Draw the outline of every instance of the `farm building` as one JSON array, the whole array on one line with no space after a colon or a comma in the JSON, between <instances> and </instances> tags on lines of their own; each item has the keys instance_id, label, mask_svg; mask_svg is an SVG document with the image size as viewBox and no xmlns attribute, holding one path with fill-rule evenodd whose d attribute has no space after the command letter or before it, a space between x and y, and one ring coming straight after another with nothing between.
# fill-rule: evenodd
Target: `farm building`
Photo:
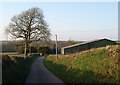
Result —
<instances>
[{"instance_id":1,"label":"farm building","mask_svg":"<svg viewBox=\"0 0 120 85\"><path fill-rule=\"evenodd\" d=\"M101 47L109 45L113 45L117 43L116 42L108 39L100 39L98 40L97 40L86 42L73 45L61 48L61 53L64 54L69 54L78 52L86 50L93 48Z\"/></svg>"}]
</instances>

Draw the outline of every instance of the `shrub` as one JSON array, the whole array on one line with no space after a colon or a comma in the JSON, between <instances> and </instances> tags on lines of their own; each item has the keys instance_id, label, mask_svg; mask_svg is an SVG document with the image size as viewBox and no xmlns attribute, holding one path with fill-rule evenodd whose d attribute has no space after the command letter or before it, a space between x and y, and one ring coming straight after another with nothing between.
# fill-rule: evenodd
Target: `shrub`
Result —
<instances>
[{"instance_id":1,"label":"shrub","mask_svg":"<svg viewBox=\"0 0 120 85\"><path fill-rule=\"evenodd\" d=\"M50 47L46 45L40 45L39 47L38 45L37 51L40 53L42 53L42 55L48 55L50 52Z\"/></svg>"}]
</instances>

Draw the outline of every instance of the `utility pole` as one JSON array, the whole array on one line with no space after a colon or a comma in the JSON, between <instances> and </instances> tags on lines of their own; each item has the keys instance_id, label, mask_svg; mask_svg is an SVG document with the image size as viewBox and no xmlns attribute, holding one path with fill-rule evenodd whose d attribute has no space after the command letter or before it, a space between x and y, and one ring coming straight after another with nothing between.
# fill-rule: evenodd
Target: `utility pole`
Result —
<instances>
[{"instance_id":1,"label":"utility pole","mask_svg":"<svg viewBox=\"0 0 120 85\"><path fill-rule=\"evenodd\" d=\"M56 61L58 59L58 55L57 50L58 46L57 45L57 35L55 35L56 37Z\"/></svg>"}]
</instances>

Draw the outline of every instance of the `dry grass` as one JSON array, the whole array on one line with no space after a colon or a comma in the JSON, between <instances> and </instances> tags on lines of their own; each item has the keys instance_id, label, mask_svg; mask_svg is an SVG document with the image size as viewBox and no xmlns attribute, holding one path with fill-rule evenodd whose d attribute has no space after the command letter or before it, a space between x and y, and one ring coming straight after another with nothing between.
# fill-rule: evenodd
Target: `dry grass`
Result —
<instances>
[{"instance_id":1,"label":"dry grass","mask_svg":"<svg viewBox=\"0 0 120 85\"><path fill-rule=\"evenodd\" d=\"M49 58L45 59L45 63L46 67L67 83L94 83L92 82L101 83L118 83L119 81L120 76L118 72L120 71L120 68L118 67L120 64L120 49L118 45L109 45L109 46L97 48L92 49L73 54L67 55L59 55L59 59L56 61L55 62L55 57L53 55L48 57Z\"/></svg>"}]
</instances>

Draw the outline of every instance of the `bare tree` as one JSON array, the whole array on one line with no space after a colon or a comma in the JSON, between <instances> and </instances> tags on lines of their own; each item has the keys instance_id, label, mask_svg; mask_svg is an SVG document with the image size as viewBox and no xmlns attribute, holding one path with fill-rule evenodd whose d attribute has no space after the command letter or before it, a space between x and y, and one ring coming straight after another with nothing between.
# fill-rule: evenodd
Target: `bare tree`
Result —
<instances>
[{"instance_id":1,"label":"bare tree","mask_svg":"<svg viewBox=\"0 0 120 85\"><path fill-rule=\"evenodd\" d=\"M29 44L34 41L39 40L49 40L50 38L50 31L48 27L48 25L44 19L43 11L39 8L35 7L30 9L29 9L26 11L22 12L22 13L17 15L13 17L12 17L11 21L8 26L8 29L7 29L11 35L15 37L16 38L22 38L24 41L25 48L24 51L25 56L27 56L28 52L27 51L29 47Z\"/></svg>"}]
</instances>

